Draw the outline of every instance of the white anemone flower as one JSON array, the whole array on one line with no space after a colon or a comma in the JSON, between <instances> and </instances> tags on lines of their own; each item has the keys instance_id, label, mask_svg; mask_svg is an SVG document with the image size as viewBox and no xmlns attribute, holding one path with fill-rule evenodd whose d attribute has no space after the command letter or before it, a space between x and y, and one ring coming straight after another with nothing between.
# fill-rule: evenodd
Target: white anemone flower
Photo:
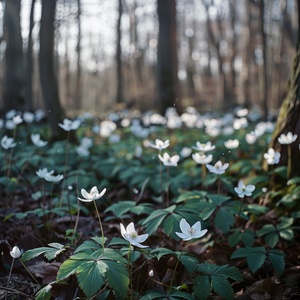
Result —
<instances>
[{"instance_id":1,"label":"white anemone flower","mask_svg":"<svg viewBox=\"0 0 300 300\"><path fill-rule=\"evenodd\" d=\"M297 134L294 134L293 136L292 132L288 132L287 134L281 134L278 138L278 142L283 145L284 144L290 144L294 142L297 138Z\"/></svg>"},{"instance_id":2,"label":"white anemone flower","mask_svg":"<svg viewBox=\"0 0 300 300\"><path fill-rule=\"evenodd\" d=\"M225 140L224 144L226 148L230 150L238 148L238 147L240 143L238 139L230 139L226 141Z\"/></svg>"},{"instance_id":3,"label":"white anemone flower","mask_svg":"<svg viewBox=\"0 0 300 300\"><path fill-rule=\"evenodd\" d=\"M269 148L267 153L264 153L264 157L266 160L268 165L271 165L278 164L281 156L281 153L280 152L276 152L273 148Z\"/></svg>"},{"instance_id":4,"label":"white anemone flower","mask_svg":"<svg viewBox=\"0 0 300 300\"><path fill-rule=\"evenodd\" d=\"M40 170L36 171L36 173L38 176L39 177L43 179L45 179L46 175L47 174L48 174L52 175L54 172L54 170L48 171L47 168L42 168L44 169L38 169Z\"/></svg>"},{"instance_id":5,"label":"white anemone flower","mask_svg":"<svg viewBox=\"0 0 300 300\"><path fill-rule=\"evenodd\" d=\"M213 157L213 155L211 154L207 155L203 153L196 153L192 154L192 157L194 161L198 164L205 165L203 164L208 164L212 161Z\"/></svg>"},{"instance_id":6,"label":"white anemone flower","mask_svg":"<svg viewBox=\"0 0 300 300\"><path fill-rule=\"evenodd\" d=\"M53 175L49 173L47 173L44 178L46 181L56 183L62 180L64 176L62 175L63 174Z\"/></svg>"},{"instance_id":7,"label":"white anemone flower","mask_svg":"<svg viewBox=\"0 0 300 300\"><path fill-rule=\"evenodd\" d=\"M106 192L106 188L105 188L99 193L98 189L95 185L91 190L89 194L85 189L81 189L81 193L83 197L84 198L80 198L78 197L79 200L85 202L91 202L101 198L105 193Z\"/></svg>"},{"instance_id":8,"label":"white anemone flower","mask_svg":"<svg viewBox=\"0 0 300 300\"><path fill-rule=\"evenodd\" d=\"M213 165L207 164L206 165L206 166L211 173L217 174L219 175L225 173L225 171L229 166L229 164L227 163L224 164L224 166L220 160L218 161Z\"/></svg>"},{"instance_id":9,"label":"white anemone flower","mask_svg":"<svg viewBox=\"0 0 300 300\"><path fill-rule=\"evenodd\" d=\"M211 151L215 149L215 146L212 145L210 141L209 141L205 143L200 143L198 140L196 143L196 147L194 147L192 148L200 152L206 152Z\"/></svg>"},{"instance_id":10,"label":"white anemone flower","mask_svg":"<svg viewBox=\"0 0 300 300\"><path fill-rule=\"evenodd\" d=\"M58 126L62 128L63 130L67 131L76 130L78 129L80 125L80 121L78 120L76 120L72 121L66 118L63 121L63 123L59 123Z\"/></svg>"},{"instance_id":11,"label":"white anemone flower","mask_svg":"<svg viewBox=\"0 0 300 300\"><path fill-rule=\"evenodd\" d=\"M150 142L149 143L148 145L153 148L158 150L161 151L164 149L166 149L170 144L169 140L163 141L159 139L156 139L154 144Z\"/></svg>"},{"instance_id":12,"label":"white anemone flower","mask_svg":"<svg viewBox=\"0 0 300 300\"><path fill-rule=\"evenodd\" d=\"M159 153L158 156L162 163L166 166L175 166L175 168L178 164L178 160L179 162L180 157L179 155L175 155L170 157L171 156L167 153L164 153L162 157Z\"/></svg>"},{"instance_id":13,"label":"white anemone flower","mask_svg":"<svg viewBox=\"0 0 300 300\"><path fill-rule=\"evenodd\" d=\"M16 143L15 143L13 138L11 138L5 135L1 140L1 145L4 149L9 150L7 149L14 148L16 145Z\"/></svg>"},{"instance_id":14,"label":"white anemone flower","mask_svg":"<svg viewBox=\"0 0 300 300\"><path fill-rule=\"evenodd\" d=\"M126 230L123 224L120 224L121 232L121 234L125 240L126 240L132 245L136 246L140 248L144 248L149 247L141 244L142 243L148 238L148 234L144 234L140 235L136 232L135 227L133 222L131 222L126 228Z\"/></svg>"},{"instance_id":15,"label":"white anemone flower","mask_svg":"<svg viewBox=\"0 0 300 300\"><path fill-rule=\"evenodd\" d=\"M237 193L240 198L244 198L246 196L251 196L253 191L255 190L255 186L251 184L249 185L245 185L243 181L239 181L238 185L239 186L234 188L235 192Z\"/></svg>"},{"instance_id":16,"label":"white anemone flower","mask_svg":"<svg viewBox=\"0 0 300 300\"><path fill-rule=\"evenodd\" d=\"M36 133L38 134L31 134L31 140L34 145L38 147L42 147L46 146L48 142L46 141L41 140L40 135L41 134Z\"/></svg>"},{"instance_id":17,"label":"white anemone flower","mask_svg":"<svg viewBox=\"0 0 300 300\"><path fill-rule=\"evenodd\" d=\"M15 125L18 125L22 123L23 122L23 118L19 115L16 115L12 120Z\"/></svg>"},{"instance_id":18,"label":"white anemone flower","mask_svg":"<svg viewBox=\"0 0 300 300\"><path fill-rule=\"evenodd\" d=\"M191 227L189 223L183 218L181 220L179 225L182 232L175 232L179 237L183 239L183 241L186 241L197 238L200 238L206 234L207 230L208 229L201 230L201 225L200 221L197 222Z\"/></svg>"},{"instance_id":19,"label":"white anemone flower","mask_svg":"<svg viewBox=\"0 0 300 300\"><path fill-rule=\"evenodd\" d=\"M21 256L21 252L19 248L16 246L14 246L12 250L10 252L11 257L13 257L15 259L20 257Z\"/></svg>"}]
</instances>

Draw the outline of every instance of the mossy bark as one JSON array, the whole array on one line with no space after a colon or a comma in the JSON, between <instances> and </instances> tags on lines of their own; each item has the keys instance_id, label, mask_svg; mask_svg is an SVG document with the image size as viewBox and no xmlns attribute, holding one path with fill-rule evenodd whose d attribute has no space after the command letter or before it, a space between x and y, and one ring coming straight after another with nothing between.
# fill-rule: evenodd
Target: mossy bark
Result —
<instances>
[{"instance_id":1,"label":"mossy bark","mask_svg":"<svg viewBox=\"0 0 300 300\"><path fill-rule=\"evenodd\" d=\"M288 158L288 154L287 145L281 145L278 141L278 137L283 133L291 132L298 135L297 140L291 144L291 156L292 162L291 177L300 176L300 152L299 148L300 134L300 42L298 42L297 49L293 63L290 77L287 88L285 97L279 112L275 129L272 139L269 145L269 148L273 147L276 151L280 151L281 153L280 165L287 165ZM264 169L267 170L268 166L264 160L263 165Z\"/></svg>"}]
</instances>

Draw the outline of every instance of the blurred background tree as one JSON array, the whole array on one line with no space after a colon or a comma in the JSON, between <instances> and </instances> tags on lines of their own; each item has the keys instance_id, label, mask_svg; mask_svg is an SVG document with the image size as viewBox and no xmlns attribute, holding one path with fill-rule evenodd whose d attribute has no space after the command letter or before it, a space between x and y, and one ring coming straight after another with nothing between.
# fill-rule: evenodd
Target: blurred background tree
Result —
<instances>
[{"instance_id":1,"label":"blurred background tree","mask_svg":"<svg viewBox=\"0 0 300 300\"><path fill-rule=\"evenodd\" d=\"M66 0L47 1L37 0L9 0L0 2L1 33L0 56L0 94L0 111L4 113L10 109L31 110L42 107L48 112L53 125L65 114L74 115L82 110L95 112L100 115L119 103L145 111L151 109L163 113L167 106L185 107L191 105L204 112L210 109L227 109L237 105L258 106L265 118L279 109L282 103L296 47L298 32L297 0L176 0L161 1L157 0L80 0L76 1ZM51 5L48 12L42 11L45 5ZM54 28L43 29L46 23ZM169 80L161 74L170 73ZM54 12L53 5L45 2L56 3Z\"/></svg>"}]
</instances>

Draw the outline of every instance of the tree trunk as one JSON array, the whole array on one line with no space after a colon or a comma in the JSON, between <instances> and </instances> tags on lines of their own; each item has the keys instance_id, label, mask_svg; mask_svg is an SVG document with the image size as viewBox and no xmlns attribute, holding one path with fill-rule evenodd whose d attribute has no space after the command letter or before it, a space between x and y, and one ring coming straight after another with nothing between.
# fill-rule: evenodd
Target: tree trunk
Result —
<instances>
[{"instance_id":1,"label":"tree trunk","mask_svg":"<svg viewBox=\"0 0 300 300\"><path fill-rule=\"evenodd\" d=\"M64 113L60 103L58 90L57 73L55 68L54 45L54 27L56 3L56 0L50 1L46 0L42 0L42 11L40 29L40 43L39 62L41 86L47 116L52 132L52 139L59 139L61 136L61 132L58 126L58 124L64 116Z\"/></svg>"},{"instance_id":2,"label":"tree trunk","mask_svg":"<svg viewBox=\"0 0 300 300\"><path fill-rule=\"evenodd\" d=\"M33 109L33 86L32 88L33 82L33 74L34 70L33 55L33 44L32 33L34 25L34 11L36 0L32 0L31 5L30 16L30 20L28 38L27 56L26 65L26 83L25 90L26 88L25 95L25 109L29 111Z\"/></svg>"},{"instance_id":3,"label":"tree trunk","mask_svg":"<svg viewBox=\"0 0 300 300\"><path fill-rule=\"evenodd\" d=\"M122 64L122 59L121 54L122 56L121 39L122 36L121 31L121 21L123 9L122 4L122 0L119 0L118 3L119 3L118 7L118 11L117 30L117 42L116 57L116 61L117 71L116 69L117 75L117 85L116 102L118 103L122 103L124 99L123 98L123 83Z\"/></svg>"},{"instance_id":4,"label":"tree trunk","mask_svg":"<svg viewBox=\"0 0 300 300\"><path fill-rule=\"evenodd\" d=\"M80 109L81 107L81 58L81 39L82 35L81 24L81 0L77 0L77 27L78 31L77 36L77 44L76 48L77 54L77 63L76 76L75 95L74 99L75 101L75 105L74 105L76 109Z\"/></svg>"},{"instance_id":5,"label":"tree trunk","mask_svg":"<svg viewBox=\"0 0 300 300\"><path fill-rule=\"evenodd\" d=\"M20 0L9 0L5 1L4 24L4 38L6 42L5 57L5 69L4 100L4 111L15 109L24 110L24 83L25 79L24 76L23 57L22 42L20 20L20 11L21 5Z\"/></svg>"},{"instance_id":6,"label":"tree trunk","mask_svg":"<svg viewBox=\"0 0 300 300\"><path fill-rule=\"evenodd\" d=\"M281 156L280 165L287 165L287 146L279 144L278 137L283 133L291 132L298 135L297 140L291 144L291 149L292 165L291 176L300 176L300 153L299 149L300 127L300 60L300 42L298 42L297 51L293 62L292 71L288 84L286 95L281 107L277 121L276 127L269 147L281 152ZM264 163L264 168L266 169L269 167Z\"/></svg>"},{"instance_id":7,"label":"tree trunk","mask_svg":"<svg viewBox=\"0 0 300 300\"><path fill-rule=\"evenodd\" d=\"M179 84L177 74L178 70L177 53L176 20L176 0L157 0L157 7L159 26L159 31L157 55L157 70L158 102L159 111L163 114L168 107L175 107L180 113L181 109L179 99Z\"/></svg>"}]
</instances>

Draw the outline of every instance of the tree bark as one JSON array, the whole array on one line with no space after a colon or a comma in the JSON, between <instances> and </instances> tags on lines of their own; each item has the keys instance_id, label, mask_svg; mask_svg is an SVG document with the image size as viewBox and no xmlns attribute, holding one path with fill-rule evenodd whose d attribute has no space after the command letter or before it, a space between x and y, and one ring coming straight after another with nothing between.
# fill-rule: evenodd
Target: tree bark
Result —
<instances>
[{"instance_id":1,"label":"tree bark","mask_svg":"<svg viewBox=\"0 0 300 300\"><path fill-rule=\"evenodd\" d=\"M118 103L122 103L124 99L123 98L123 82L122 63L122 59L121 54L122 56L121 39L122 35L121 32L121 21L123 9L122 0L118 0L118 11L117 30L117 38L116 61L117 71L116 69L117 77L117 85L116 102Z\"/></svg>"},{"instance_id":2,"label":"tree bark","mask_svg":"<svg viewBox=\"0 0 300 300\"><path fill-rule=\"evenodd\" d=\"M299 149L300 129L300 61L300 42L298 42L297 51L293 63L292 70L288 84L285 98L280 109L277 121L275 130L270 143L269 147L281 152L281 156L280 165L287 165L287 146L279 144L278 137L283 133L291 132L298 135L297 140L291 144L291 149L292 165L291 176L300 176L300 153ZM266 169L269 167L264 163L264 168Z\"/></svg>"},{"instance_id":3,"label":"tree bark","mask_svg":"<svg viewBox=\"0 0 300 300\"><path fill-rule=\"evenodd\" d=\"M81 84L81 40L82 36L81 23L81 0L77 0L77 31L78 29L77 38L77 44L76 48L77 54L77 63L76 76L75 95L75 108L80 110L81 106L81 91L82 93Z\"/></svg>"},{"instance_id":4,"label":"tree bark","mask_svg":"<svg viewBox=\"0 0 300 300\"><path fill-rule=\"evenodd\" d=\"M41 86L47 116L52 132L52 139L58 139L62 136L61 131L58 126L58 124L64 116L64 112L61 106L58 92L57 71L55 68L54 45L54 33L55 29L54 27L56 3L56 0L51 1L47 0L42 0L42 11L40 29L40 42L39 63Z\"/></svg>"},{"instance_id":5,"label":"tree bark","mask_svg":"<svg viewBox=\"0 0 300 300\"><path fill-rule=\"evenodd\" d=\"M176 0L157 0L157 7L159 26L159 31L157 55L157 69L158 103L159 112L164 113L168 107L176 107L177 111L181 112L181 108L179 98L179 85L177 73L178 72L177 49L176 10Z\"/></svg>"},{"instance_id":6,"label":"tree bark","mask_svg":"<svg viewBox=\"0 0 300 300\"><path fill-rule=\"evenodd\" d=\"M15 109L24 110L24 84L25 80L24 75L23 56L22 43L20 19L21 0L9 0L5 1L4 24L4 38L6 42L5 57L5 69L4 100L4 111Z\"/></svg>"}]
</instances>

